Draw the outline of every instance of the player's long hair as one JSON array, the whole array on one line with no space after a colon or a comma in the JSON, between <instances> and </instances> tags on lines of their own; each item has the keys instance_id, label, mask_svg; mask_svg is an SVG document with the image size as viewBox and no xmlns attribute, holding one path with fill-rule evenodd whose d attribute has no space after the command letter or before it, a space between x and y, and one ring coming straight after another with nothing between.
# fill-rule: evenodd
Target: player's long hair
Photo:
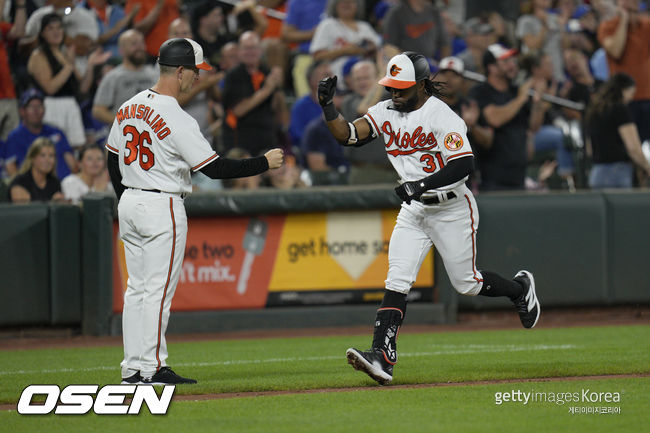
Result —
<instances>
[{"instance_id":1,"label":"player's long hair","mask_svg":"<svg viewBox=\"0 0 650 433\"><path fill-rule=\"evenodd\" d=\"M607 114L614 106L623 104L623 91L636 85L634 79L626 73L616 73L610 77L610 79L601 86L594 96L588 109L586 115L587 125L597 117L599 118Z\"/></svg>"},{"instance_id":2,"label":"player's long hair","mask_svg":"<svg viewBox=\"0 0 650 433\"><path fill-rule=\"evenodd\" d=\"M425 92L430 96L434 96L438 98L445 96L447 96L443 90L446 84L442 81L436 81L437 73L433 77L427 78L423 80L424 82Z\"/></svg>"}]
</instances>

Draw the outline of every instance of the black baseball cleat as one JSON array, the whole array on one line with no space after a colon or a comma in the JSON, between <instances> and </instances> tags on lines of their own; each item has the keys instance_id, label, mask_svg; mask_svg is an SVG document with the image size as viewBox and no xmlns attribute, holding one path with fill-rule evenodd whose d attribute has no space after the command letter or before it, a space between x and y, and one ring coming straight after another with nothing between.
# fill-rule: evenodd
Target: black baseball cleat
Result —
<instances>
[{"instance_id":1,"label":"black baseball cleat","mask_svg":"<svg viewBox=\"0 0 650 433\"><path fill-rule=\"evenodd\" d=\"M524 288L524 293L519 297L513 301L520 317L521 322L524 328L533 328L536 324L539 318L541 310L535 289L535 282L532 274L525 270L521 270L515 275L514 280L522 284Z\"/></svg>"},{"instance_id":2,"label":"black baseball cleat","mask_svg":"<svg viewBox=\"0 0 650 433\"><path fill-rule=\"evenodd\" d=\"M141 384L162 385L191 384L197 383L197 381L193 379L185 378L178 375L169 367L165 366L160 368L152 377L142 378Z\"/></svg>"},{"instance_id":3,"label":"black baseball cleat","mask_svg":"<svg viewBox=\"0 0 650 433\"><path fill-rule=\"evenodd\" d=\"M387 362L382 351L379 349L370 349L372 350L362 352L354 348L349 348L346 352L348 363L353 366L354 369L365 373L380 384L385 385L389 384L392 380L393 376L393 365Z\"/></svg>"},{"instance_id":4,"label":"black baseball cleat","mask_svg":"<svg viewBox=\"0 0 650 433\"><path fill-rule=\"evenodd\" d=\"M126 378L122 378L121 384L141 384L142 382L142 378L139 371L131 376Z\"/></svg>"}]
</instances>

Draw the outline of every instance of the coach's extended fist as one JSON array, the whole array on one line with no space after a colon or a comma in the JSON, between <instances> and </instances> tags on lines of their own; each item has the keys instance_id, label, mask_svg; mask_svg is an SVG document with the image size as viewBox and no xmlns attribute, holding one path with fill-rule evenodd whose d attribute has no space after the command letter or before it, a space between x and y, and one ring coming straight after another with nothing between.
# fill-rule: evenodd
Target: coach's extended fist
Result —
<instances>
[{"instance_id":1,"label":"coach's extended fist","mask_svg":"<svg viewBox=\"0 0 650 433\"><path fill-rule=\"evenodd\" d=\"M396 193L402 200L408 204L410 204L411 200L418 200L426 190L423 182L417 181L414 182L405 182L399 186L394 189Z\"/></svg>"},{"instance_id":2,"label":"coach's extended fist","mask_svg":"<svg viewBox=\"0 0 650 433\"><path fill-rule=\"evenodd\" d=\"M323 79L319 82L318 89L318 97L320 105L324 107L332 102L336 90L337 76L332 77L327 77Z\"/></svg>"},{"instance_id":3,"label":"coach's extended fist","mask_svg":"<svg viewBox=\"0 0 650 433\"><path fill-rule=\"evenodd\" d=\"M282 166L283 162L283 149L276 148L268 151L264 155L268 161L269 169L276 169Z\"/></svg>"}]
</instances>

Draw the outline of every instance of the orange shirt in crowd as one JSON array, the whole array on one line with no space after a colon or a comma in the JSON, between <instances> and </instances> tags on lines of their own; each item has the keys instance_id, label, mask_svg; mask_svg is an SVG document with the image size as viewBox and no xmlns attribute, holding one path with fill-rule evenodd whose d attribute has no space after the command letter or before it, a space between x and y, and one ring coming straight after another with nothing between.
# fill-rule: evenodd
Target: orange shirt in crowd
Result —
<instances>
[{"instance_id":1,"label":"orange shirt in crowd","mask_svg":"<svg viewBox=\"0 0 650 433\"><path fill-rule=\"evenodd\" d=\"M149 32L145 36L145 40L148 54L152 56L157 56L160 47L164 41L168 39L168 29L171 22L175 19L179 17L179 8L178 6L179 0L164 0L164 4L156 22ZM128 14L137 3L141 4L141 7L133 22L137 23L146 17L149 12L156 6L158 0L126 0L125 13Z\"/></svg>"},{"instance_id":2,"label":"orange shirt in crowd","mask_svg":"<svg viewBox=\"0 0 650 433\"><path fill-rule=\"evenodd\" d=\"M6 45L6 37L12 27L12 24L5 22L0 22L0 99L15 99L16 96L9 64L9 58Z\"/></svg>"},{"instance_id":3,"label":"orange shirt in crowd","mask_svg":"<svg viewBox=\"0 0 650 433\"><path fill-rule=\"evenodd\" d=\"M650 17L646 16L639 16L637 22L628 26L626 45L621 58L617 60L608 55L607 58L610 75L620 72L624 72L633 77L636 82L637 90L633 100L650 100ZM618 16L610 20L602 22L598 30L598 40L602 44L604 39L613 35L619 23L620 17Z\"/></svg>"},{"instance_id":4,"label":"orange shirt in crowd","mask_svg":"<svg viewBox=\"0 0 650 433\"><path fill-rule=\"evenodd\" d=\"M271 38L281 38L283 20L269 16L266 9L262 13L267 18L268 24L265 32L262 36L262 39ZM286 10L287 6L286 2L281 5L271 10L279 12L286 14Z\"/></svg>"}]
</instances>

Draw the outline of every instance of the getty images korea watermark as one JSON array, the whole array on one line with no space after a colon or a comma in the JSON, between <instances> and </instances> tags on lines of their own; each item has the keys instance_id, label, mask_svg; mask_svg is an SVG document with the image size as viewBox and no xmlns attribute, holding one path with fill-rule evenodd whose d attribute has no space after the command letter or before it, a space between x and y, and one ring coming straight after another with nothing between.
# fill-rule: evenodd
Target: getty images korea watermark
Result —
<instances>
[{"instance_id":1,"label":"getty images korea watermark","mask_svg":"<svg viewBox=\"0 0 650 433\"><path fill-rule=\"evenodd\" d=\"M572 414L621 414L621 409L620 405L622 392L604 392L593 390L589 388L584 388L579 391L567 392L559 392L537 391L533 389L526 391L511 389L513 390L502 392L495 392L494 397L496 405L510 404L518 404L527 405L543 403L551 403L561 406L568 406L568 412Z\"/></svg>"},{"instance_id":2,"label":"getty images korea watermark","mask_svg":"<svg viewBox=\"0 0 650 433\"><path fill-rule=\"evenodd\" d=\"M138 415L143 405L147 406L152 415L166 415L176 387L172 385L164 385L159 397L153 385L106 385L102 387L95 385L69 385L61 388L57 385L47 385L29 385L22 392L17 407L18 414L27 415L43 415L53 413L59 415L80 415L85 414L92 410L95 414L106 415ZM45 398L44 402L40 402L43 396Z\"/></svg>"}]
</instances>

